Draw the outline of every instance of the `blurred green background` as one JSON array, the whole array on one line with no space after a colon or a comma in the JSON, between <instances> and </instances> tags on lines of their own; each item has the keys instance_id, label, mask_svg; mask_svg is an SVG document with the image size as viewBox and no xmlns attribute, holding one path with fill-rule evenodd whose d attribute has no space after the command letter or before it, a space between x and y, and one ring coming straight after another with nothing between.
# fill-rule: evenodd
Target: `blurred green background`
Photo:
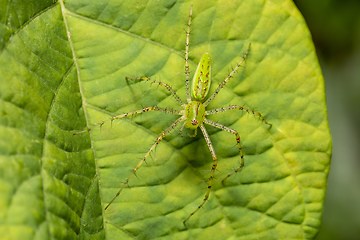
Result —
<instances>
[{"instance_id":1,"label":"blurred green background","mask_svg":"<svg viewBox=\"0 0 360 240\"><path fill-rule=\"evenodd\" d=\"M312 34L325 80L328 112L330 127L333 140L333 154L323 217L323 223L316 240L345 240L360 239L360 138L360 19L360 0L294 0L305 19Z\"/></svg>"}]
</instances>

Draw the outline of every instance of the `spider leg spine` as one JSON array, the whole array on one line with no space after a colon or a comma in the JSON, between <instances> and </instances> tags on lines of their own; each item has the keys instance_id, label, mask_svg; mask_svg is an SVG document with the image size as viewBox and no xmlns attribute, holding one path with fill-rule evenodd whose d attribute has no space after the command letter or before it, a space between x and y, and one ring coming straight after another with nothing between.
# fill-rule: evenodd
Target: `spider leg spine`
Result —
<instances>
[{"instance_id":1,"label":"spider leg spine","mask_svg":"<svg viewBox=\"0 0 360 240\"><path fill-rule=\"evenodd\" d=\"M185 120L185 118L186 117L182 116L181 117L174 121L166 130L161 133L159 137L155 140L155 142L148 151L138 164L136 166L125 182L124 182L122 186L113 199L109 202L105 208L105 210L107 209L120 194L125 187L129 185L128 184L132 176L136 175L136 173L137 171L146 160L147 158L150 154L156 147L165 136L169 133L181 122Z\"/></svg>"},{"instance_id":2,"label":"spider leg spine","mask_svg":"<svg viewBox=\"0 0 360 240\"><path fill-rule=\"evenodd\" d=\"M161 112L178 115L183 115L182 112L184 110L179 110L166 108L154 107L146 107L142 109L118 115L111 118L93 126L85 130L79 132L73 133L73 135L77 135L82 133L89 132L95 128L99 126L100 127L106 123L111 121L111 122L117 119L121 119L121 118L134 115L139 114L150 111L156 111Z\"/></svg>"},{"instance_id":3,"label":"spider leg spine","mask_svg":"<svg viewBox=\"0 0 360 240\"><path fill-rule=\"evenodd\" d=\"M150 78L146 77L143 76L143 77L134 78L126 77L127 80L131 80L136 81L136 80L147 81L151 82L152 84L154 83L160 86L162 86L166 88L171 94L178 103L182 106L184 105L184 103L181 99L172 88L171 86L166 83L160 81L154 80Z\"/></svg>"},{"instance_id":4,"label":"spider leg spine","mask_svg":"<svg viewBox=\"0 0 360 240\"><path fill-rule=\"evenodd\" d=\"M244 159L243 152L240 139L240 136L237 131L226 126L212 121L207 119L204 119L204 123L225 131L231 133L235 135L237 143L239 150L240 157L241 161L240 166L226 176L222 181L222 183L224 183L226 179L227 179L234 174L240 171L244 166Z\"/></svg>"},{"instance_id":5,"label":"spider leg spine","mask_svg":"<svg viewBox=\"0 0 360 240\"><path fill-rule=\"evenodd\" d=\"M192 216L203 206L208 199L211 191L213 179L214 179L215 172L217 165L217 157L214 149L209 136L206 129L202 123L200 126L200 128L203 134L208 147L212 156L213 160L210 177L208 179L208 184L206 193L201 204L184 220L183 223L186 227L186 223L190 218Z\"/></svg>"},{"instance_id":6,"label":"spider leg spine","mask_svg":"<svg viewBox=\"0 0 360 240\"><path fill-rule=\"evenodd\" d=\"M226 84L230 79L236 71L241 65L245 60L250 49L251 43L250 43L243 57L233 70L230 73L219 85L213 94L204 102L204 106L206 107L216 96L220 91Z\"/></svg>"},{"instance_id":7,"label":"spider leg spine","mask_svg":"<svg viewBox=\"0 0 360 240\"><path fill-rule=\"evenodd\" d=\"M189 64L188 59L189 61L189 54L190 30L192 14L192 10L193 6L191 5L187 27L186 37L185 50L185 72L186 78L185 82L186 88L186 97L187 103L190 103L191 101L190 89L189 76L190 78Z\"/></svg>"},{"instance_id":8,"label":"spider leg spine","mask_svg":"<svg viewBox=\"0 0 360 240\"><path fill-rule=\"evenodd\" d=\"M271 127L272 125L272 124L267 122L265 118L263 117L261 113L258 112L248 108L244 108L243 106L234 105L230 105L232 106L223 107L210 110L205 112L205 115L210 115L219 113L231 110L238 110L245 111L249 113L251 113L255 116L256 116L263 122Z\"/></svg>"}]
</instances>

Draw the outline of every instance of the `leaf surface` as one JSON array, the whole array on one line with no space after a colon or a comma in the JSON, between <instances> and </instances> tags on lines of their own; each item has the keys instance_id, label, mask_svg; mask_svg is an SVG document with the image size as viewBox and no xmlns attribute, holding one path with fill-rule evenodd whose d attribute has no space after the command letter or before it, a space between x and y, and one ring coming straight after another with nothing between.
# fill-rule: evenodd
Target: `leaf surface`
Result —
<instances>
[{"instance_id":1,"label":"leaf surface","mask_svg":"<svg viewBox=\"0 0 360 240\"><path fill-rule=\"evenodd\" d=\"M328 126L323 79L310 34L303 19L290 0L252 1L126 1L65 0L61 1L19 1L1 2L0 55L0 209L0 235L8 239L153 239L313 239L320 226L331 155L331 140ZM218 166L209 200L184 226L182 221L200 205L206 192L208 179L213 161L201 132L194 138L188 137L189 130L184 130L182 138L178 134L180 126L164 138L108 210L103 210L157 138L179 116L156 112L149 112L115 121L86 133L74 136L74 132L81 131L113 116L151 106L182 109L165 88L148 82L126 81L125 77L146 76L169 84L185 102L185 72L184 54L187 23L191 4L193 7L189 58L191 77L203 52L210 52L212 59L212 82L211 93L241 59L250 42L251 48L246 61L207 109L233 105L243 105L261 113L272 126L264 124L251 114L234 110L209 116L210 120L223 124L239 132L245 159L245 167L222 185L221 180L239 166L240 158L234 135L206 125L218 159Z\"/></svg>"}]
</instances>

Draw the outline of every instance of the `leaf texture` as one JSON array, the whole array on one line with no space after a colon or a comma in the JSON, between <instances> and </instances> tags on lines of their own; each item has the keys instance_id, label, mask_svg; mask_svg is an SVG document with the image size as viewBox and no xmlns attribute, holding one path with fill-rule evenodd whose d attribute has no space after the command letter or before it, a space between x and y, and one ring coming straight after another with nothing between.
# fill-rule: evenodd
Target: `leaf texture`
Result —
<instances>
[{"instance_id":1,"label":"leaf texture","mask_svg":"<svg viewBox=\"0 0 360 240\"><path fill-rule=\"evenodd\" d=\"M290 0L182 1L97 1L93 0L31 1L18 1L1 2L0 55L0 234L5 239L276 239L313 239L319 230L331 158L331 138L328 126L323 79L310 34L302 17ZM206 125L219 160L210 197L203 207L183 226L183 220L199 206L205 194L213 160L201 133L195 138L188 137L185 129L182 137L178 135L179 127L164 138L112 205L105 212L104 207L113 197L155 140L178 116L152 111L112 122L90 132L74 136L75 132L83 130L116 115L152 106L182 109L165 88L145 82L126 81L125 77L145 76L167 83L185 100L185 72L184 54L187 23L191 4L193 8L189 55L191 77L203 52L210 51L213 61L211 94L241 58L250 42L251 47L247 60L207 109L233 105L243 105L263 114L272 127L264 124L252 115L235 110L210 116L210 120L215 121L237 130L240 135L245 158L245 167L222 185L221 180L239 165L240 158L234 135Z\"/></svg>"}]
</instances>

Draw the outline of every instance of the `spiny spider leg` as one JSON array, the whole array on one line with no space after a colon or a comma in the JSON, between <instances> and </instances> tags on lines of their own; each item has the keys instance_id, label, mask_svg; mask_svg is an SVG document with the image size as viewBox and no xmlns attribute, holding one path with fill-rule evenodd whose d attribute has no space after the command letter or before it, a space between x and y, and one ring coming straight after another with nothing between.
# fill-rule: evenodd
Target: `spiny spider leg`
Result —
<instances>
[{"instance_id":1,"label":"spiny spider leg","mask_svg":"<svg viewBox=\"0 0 360 240\"><path fill-rule=\"evenodd\" d=\"M146 108L139 110L131 112L126 113L119 115L113 117L98 124L94 125L94 126L82 131L74 133L73 135L77 135L83 133L88 132L99 126L101 127L101 126L110 121L114 121L114 120L129 116L138 114L150 111L157 111L166 113L179 115L183 115L183 110L178 110L165 108L155 107L146 107Z\"/></svg>"},{"instance_id":2,"label":"spiny spider leg","mask_svg":"<svg viewBox=\"0 0 360 240\"><path fill-rule=\"evenodd\" d=\"M229 110L233 110L235 109L245 111L249 113L251 113L256 116L263 122L271 127L273 125L269 123L268 123L262 115L258 112L252 110L248 108L245 108L241 106L235 105L230 105L232 106L223 107L210 110L205 112L205 115L218 114L216 113L224 112Z\"/></svg>"},{"instance_id":3,"label":"spiny spider leg","mask_svg":"<svg viewBox=\"0 0 360 240\"><path fill-rule=\"evenodd\" d=\"M208 185L206 193L202 202L197 208L197 209L192 212L183 222L183 223L186 227L186 223L190 218L192 216L203 206L209 197L211 190L212 184L214 177L215 172L217 165L217 157L214 149L209 136L206 129L202 123L200 126L199 126L203 134L206 141L208 147L211 153L213 160L213 165L212 165L210 177L208 179Z\"/></svg>"},{"instance_id":4,"label":"spiny spider leg","mask_svg":"<svg viewBox=\"0 0 360 240\"><path fill-rule=\"evenodd\" d=\"M136 81L136 80L147 81L155 83L166 88L171 94L180 105L184 107L186 106L181 99L172 88L170 85L166 84L166 83L151 79L147 77L142 77L134 78L126 77L127 80L131 80Z\"/></svg>"},{"instance_id":5,"label":"spiny spider leg","mask_svg":"<svg viewBox=\"0 0 360 240\"><path fill-rule=\"evenodd\" d=\"M238 146L241 159L240 167L239 167L234 171L226 176L222 181L223 184L227 178L228 178L239 171L244 167L244 159L243 152L240 141L240 136L237 131L223 125L212 121L207 119L204 119L204 123L220 129L233 134L235 135Z\"/></svg>"},{"instance_id":6,"label":"spiny spider leg","mask_svg":"<svg viewBox=\"0 0 360 240\"><path fill-rule=\"evenodd\" d=\"M197 128L194 130L194 134L191 134L187 133L188 136L192 138L196 137L197 135Z\"/></svg>"},{"instance_id":7,"label":"spiny spider leg","mask_svg":"<svg viewBox=\"0 0 360 240\"><path fill-rule=\"evenodd\" d=\"M226 84L236 71L241 65L245 60L250 48L251 44L252 43L250 43L243 57L233 70L230 73L219 85L213 94L203 103L205 107L213 100L220 91Z\"/></svg>"},{"instance_id":8,"label":"spiny spider leg","mask_svg":"<svg viewBox=\"0 0 360 240\"><path fill-rule=\"evenodd\" d=\"M185 71L186 79L185 83L186 87L186 97L187 103L190 103L191 101L190 87L189 78L190 74L189 69L188 57L189 49L189 41L191 21L192 13L192 8L193 6L191 5L189 17L188 23L187 27L188 26L186 34L185 54Z\"/></svg>"},{"instance_id":9,"label":"spiny spider leg","mask_svg":"<svg viewBox=\"0 0 360 240\"><path fill-rule=\"evenodd\" d=\"M181 138L182 137L182 133L183 129L185 126L186 122L184 122L181 127L178 134Z\"/></svg>"},{"instance_id":10,"label":"spiny spider leg","mask_svg":"<svg viewBox=\"0 0 360 240\"><path fill-rule=\"evenodd\" d=\"M182 116L176 120L163 132L161 134L156 140L155 142L148 151L145 155L133 170L129 177L127 179L122 186L113 199L109 202L105 208L105 210L107 209L120 194L123 189L127 186L132 176L136 174L136 172L140 167L146 160L146 159L150 154L156 147L163 138L170 132L181 122L187 119L185 116Z\"/></svg>"}]
</instances>

